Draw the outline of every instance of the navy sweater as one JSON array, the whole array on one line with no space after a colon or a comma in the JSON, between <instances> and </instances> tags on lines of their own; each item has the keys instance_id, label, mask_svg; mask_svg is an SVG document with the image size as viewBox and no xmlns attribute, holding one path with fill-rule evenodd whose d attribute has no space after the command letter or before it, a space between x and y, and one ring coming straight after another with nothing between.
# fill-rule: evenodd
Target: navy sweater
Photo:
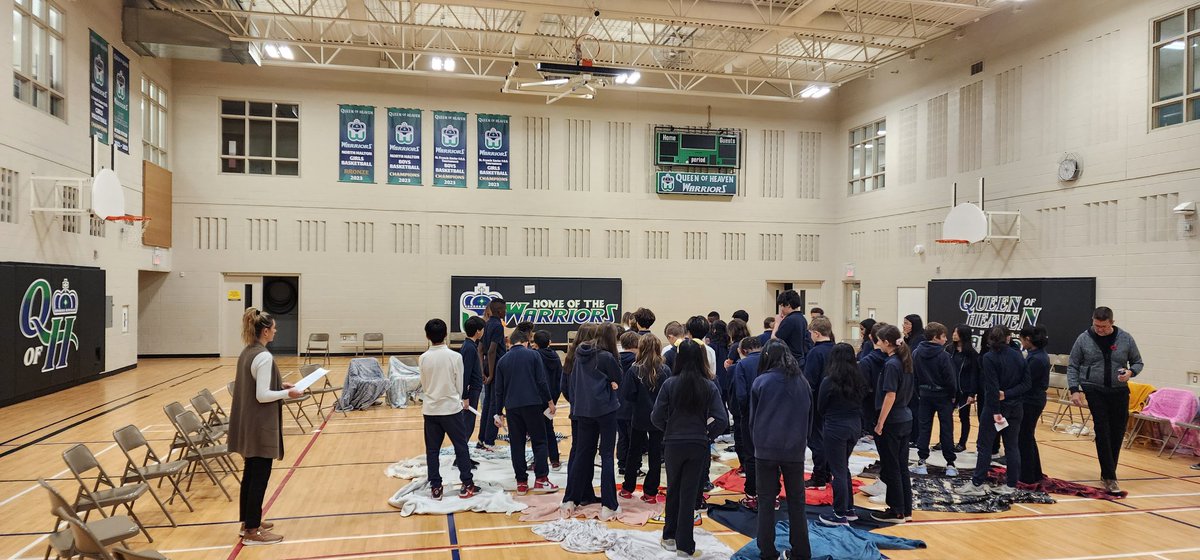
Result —
<instances>
[{"instance_id":1,"label":"navy sweater","mask_svg":"<svg viewBox=\"0 0 1200 560\"><path fill-rule=\"evenodd\" d=\"M1031 383L1031 387L1024 400L1028 404L1038 406L1046 403L1049 384L1050 370L1049 358L1044 349L1034 348L1028 351L1026 362Z\"/></svg>"},{"instance_id":2,"label":"navy sweater","mask_svg":"<svg viewBox=\"0 0 1200 560\"><path fill-rule=\"evenodd\" d=\"M493 376L495 372L488 371L489 365L488 353L491 348L493 343L495 343L495 360L497 364L506 352L506 348L503 323L498 317L492 317L487 320L480 343L483 352L482 359L482 364L484 371Z\"/></svg>"},{"instance_id":3,"label":"navy sweater","mask_svg":"<svg viewBox=\"0 0 1200 560\"><path fill-rule=\"evenodd\" d=\"M655 388L650 388L640 377L640 367L635 364L626 370L625 377L621 384L620 389L623 400L629 403L632 410L631 426L634 430L643 431L657 430L651 421L651 414L663 384L670 376L670 370L664 365L660 365Z\"/></svg>"},{"instance_id":4,"label":"navy sweater","mask_svg":"<svg viewBox=\"0 0 1200 560\"><path fill-rule=\"evenodd\" d=\"M804 313L800 311L795 311L783 318L776 330L775 337L786 343L801 368L805 367L806 356L813 345Z\"/></svg>"},{"instance_id":5,"label":"navy sweater","mask_svg":"<svg viewBox=\"0 0 1200 560\"><path fill-rule=\"evenodd\" d=\"M812 392L803 375L789 377L779 370L769 370L758 376L752 385L749 409L750 423L755 457L760 460L803 463L812 413Z\"/></svg>"},{"instance_id":6,"label":"navy sweater","mask_svg":"<svg viewBox=\"0 0 1200 560\"><path fill-rule=\"evenodd\" d=\"M1012 407L1021 404L1022 400L1030 390L1031 381L1025 360L1019 351L1007 346L999 351L989 351L982 357L982 382L979 397L983 407L995 413L1003 414ZM999 391L1003 391L1006 395L1003 401L999 401Z\"/></svg>"},{"instance_id":7,"label":"navy sweater","mask_svg":"<svg viewBox=\"0 0 1200 560\"><path fill-rule=\"evenodd\" d=\"M628 351L623 351L619 353L619 363L622 374L622 379L619 383L623 384L626 374L636 359L636 355L632 352ZM633 414L632 408L627 400L623 397L619 397L620 406L617 413L617 420L629 420Z\"/></svg>"},{"instance_id":8,"label":"navy sweater","mask_svg":"<svg viewBox=\"0 0 1200 560\"><path fill-rule=\"evenodd\" d=\"M848 399L839 392L835 390L832 383L823 383L818 391L817 406L817 413L824 418L827 426L831 420L860 420L862 412L863 399Z\"/></svg>"},{"instance_id":9,"label":"navy sweater","mask_svg":"<svg viewBox=\"0 0 1200 560\"><path fill-rule=\"evenodd\" d=\"M947 351L951 357L952 365L958 379L960 393L967 396L973 396L978 392L980 371L980 358L978 354L969 355L964 352L958 351L954 344L947 346Z\"/></svg>"},{"instance_id":10,"label":"navy sweater","mask_svg":"<svg viewBox=\"0 0 1200 560\"><path fill-rule=\"evenodd\" d=\"M827 361L834 345L832 341L816 342L807 355L804 366L804 372L806 379L814 393L815 397L824 378Z\"/></svg>"},{"instance_id":11,"label":"navy sweater","mask_svg":"<svg viewBox=\"0 0 1200 560\"><path fill-rule=\"evenodd\" d=\"M768 330L757 336L761 344L760 348L761 347L765 347L766 343L771 339L773 334L771 330Z\"/></svg>"},{"instance_id":12,"label":"navy sweater","mask_svg":"<svg viewBox=\"0 0 1200 560\"><path fill-rule=\"evenodd\" d=\"M547 374L547 380L551 395L552 400L557 401L561 394L561 381L563 370L563 365L561 359L555 350L548 348L542 348L537 350L541 357Z\"/></svg>"},{"instance_id":13,"label":"navy sweater","mask_svg":"<svg viewBox=\"0 0 1200 560\"><path fill-rule=\"evenodd\" d=\"M464 379L462 395L464 399L477 402L482 388L482 364L477 345L474 340L466 338L459 351L463 361L464 367L463 373Z\"/></svg>"},{"instance_id":14,"label":"navy sweater","mask_svg":"<svg viewBox=\"0 0 1200 560\"><path fill-rule=\"evenodd\" d=\"M901 358L894 354L887 358L877 382L875 394L875 404L876 410L882 411L884 397L890 392L896 393L895 401L884 423L899 423L913 420L912 412L908 405L914 394L915 388L915 380L914 375L904 372Z\"/></svg>"},{"instance_id":15,"label":"navy sweater","mask_svg":"<svg viewBox=\"0 0 1200 560\"><path fill-rule=\"evenodd\" d=\"M869 337L864 337L860 346L860 348L857 354L857 358L861 360L870 353L874 350L874 345Z\"/></svg>"},{"instance_id":16,"label":"navy sweater","mask_svg":"<svg viewBox=\"0 0 1200 560\"><path fill-rule=\"evenodd\" d=\"M498 398L498 410L500 414L507 408L516 408L530 406L538 406L545 408L551 397L545 369L540 354L521 345L514 345L497 364L496 391Z\"/></svg>"},{"instance_id":17,"label":"navy sweater","mask_svg":"<svg viewBox=\"0 0 1200 560\"><path fill-rule=\"evenodd\" d=\"M957 384L957 376L951 359L942 345L929 341L923 341L914 351L912 356L914 372L917 379L919 394L923 397L927 395L934 397L955 397Z\"/></svg>"},{"instance_id":18,"label":"navy sweater","mask_svg":"<svg viewBox=\"0 0 1200 560\"><path fill-rule=\"evenodd\" d=\"M750 393L753 384L758 375L758 371L761 358L761 352L756 350L740 360L734 369L734 387L736 407L740 414L748 415L749 411Z\"/></svg>"},{"instance_id":19,"label":"navy sweater","mask_svg":"<svg viewBox=\"0 0 1200 560\"><path fill-rule=\"evenodd\" d=\"M687 412L676 406L678 399L677 393L680 382L679 376L672 376L665 381L660 391L651 414L651 422L659 430L664 432L663 444L678 443L699 443L707 446L711 440L728 428L728 413L721 399L719 388L710 380L704 380L709 390L708 407L701 412Z\"/></svg>"},{"instance_id":20,"label":"navy sweater","mask_svg":"<svg viewBox=\"0 0 1200 560\"><path fill-rule=\"evenodd\" d=\"M568 388L566 392L571 400L571 416L590 418L597 418L617 411L620 405L617 391L611 388L611 383L620 383L623 373L617 358L607 351L599 349L595 344L583 343L577 347L572 371L568 377Z\"/></svg>"}]
</instances>

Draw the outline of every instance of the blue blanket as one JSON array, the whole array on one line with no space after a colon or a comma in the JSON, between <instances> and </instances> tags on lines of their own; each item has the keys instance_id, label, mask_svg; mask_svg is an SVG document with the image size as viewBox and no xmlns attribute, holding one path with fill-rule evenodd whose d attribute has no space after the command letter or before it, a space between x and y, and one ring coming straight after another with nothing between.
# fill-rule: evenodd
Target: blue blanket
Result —
<instances>
[{"instance_id":1,"label":"blue blanket","mask_svg":"<svg viewBox=\"0 0 1200 560\"><path fill-rule=\"evenodd\" d=\"M879 550L883 549L895 549L908 550L926 547L924 541L909 539L874 533L850 527L824 527L810 520L809 525L809 537L812 560L878 560L886 558ZM761 555L756 540L752 540L732 556L732 560L758 560ZM788 521L784 520L776 523L776 546L778 550L790 549Z\"/></svg>"}]
</instances>

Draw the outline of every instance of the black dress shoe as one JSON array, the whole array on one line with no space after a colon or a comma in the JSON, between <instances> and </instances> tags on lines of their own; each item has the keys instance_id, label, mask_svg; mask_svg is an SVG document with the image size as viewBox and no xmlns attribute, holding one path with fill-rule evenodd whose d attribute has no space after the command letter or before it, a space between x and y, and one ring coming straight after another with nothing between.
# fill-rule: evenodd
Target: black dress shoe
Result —
<instances>
[{"instance_id":1,"label":"black dress shoe","mask_svg":"<svg viewBox=\"0 0 1200 560\"><path fill-rule=\"evenodd\" d=\"M933 451L939 451L941 450L941 446L939 442L938 444L934 444L930 449Z\"/></svg>"},{"instance_id":2,"label":"black dress shoe","mask_svg":"<svg viewBox=\"0 0 1200 560\"><path fill-rule=\"evenodd\" d=\"M956 444L954 448L955 451L959 453L964 452L966 449L964 444Z\"/></svg>"}]
</instances>

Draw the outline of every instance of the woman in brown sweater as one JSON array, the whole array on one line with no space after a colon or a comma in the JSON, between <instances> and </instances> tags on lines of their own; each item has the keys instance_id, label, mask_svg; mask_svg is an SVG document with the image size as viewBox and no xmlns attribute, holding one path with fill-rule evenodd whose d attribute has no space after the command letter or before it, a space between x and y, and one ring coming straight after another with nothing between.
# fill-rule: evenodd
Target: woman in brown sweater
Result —
<instances>
[{"instance_id":1,"label":"woman in brown sweater","mask_svg":"<svg viewBox=\"0 0 1200 560\"><path fill-rule=\"evenodd\" d=\"M228 448L244 457L244 472L241 480L239 518L242 523L242 543L247 546L275 544L283 540L283 536L268 532L274 524L262 521L262 506L271 473L273 460L282 459L284 454L281 424L283 399L300 397L303 393L281 379L279 370L266 346L273 340L276 331L275 320L268 314L252 307L246 310L242 323L242 337L247 346L238 358L228 436Z\"/></svg>"}]
</instances>

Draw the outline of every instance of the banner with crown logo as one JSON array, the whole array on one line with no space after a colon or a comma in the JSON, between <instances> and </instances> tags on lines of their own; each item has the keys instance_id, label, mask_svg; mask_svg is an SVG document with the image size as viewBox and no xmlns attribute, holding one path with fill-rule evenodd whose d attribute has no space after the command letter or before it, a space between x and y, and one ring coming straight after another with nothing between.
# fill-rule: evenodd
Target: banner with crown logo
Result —
<instances>
[{"instance_id":1,"label":"banner with crown logo","mask_svg":"<svg viewBox=\"0 0 1200 560\"><path fill-rule=\"evenodd\" d=\"M618 322L621 316L622 282L621 278L517 277L476 276L451 276L451 332L462 332L465 322L472 316L482 316L489 303L496 298L505 301L506 314L502 321L507 329L515 328L519 322L533 322L535 330L548 330L554 343L565 343L569 332L578 330L581 325L591 323Z\"/></svg>"},{"instance_id":2,"label":"banner with crown logo","mask_svg":"<svg viewBox=\"0 0 1200 560\"><path fill-rule=\"evenodd\" d=\"M434 186L465 188L467 184L466 169L466 113L462 112L434 111Z\"/></svg>"},{"instance_id":3,"label":"banner with crown logo","mask_svg":"<svg viewBox=\"0 0 1200 560\"><path fill-rule=\"evenodd\" d=\"M112 51L112 71L113 109L112 113L113 127L113 145L125 154L129 154L130 116L130 76L129 59L115 47Z\"/></svg>"},{"instance_id":4,"label":"banner with crown logo","mask_svg":"<svg viewBox=\"0 0 1200 560\"><path fill-rule=\"evenodd\" d=\"M510 189L510 117L506 115L477 114L477 141L478 189Z\"/></svg>"},{"instance_id":5,"label":"banner with crown logo","mask_svg":"<svg viewBox=\"0 0 1200 560\"><path fill-rule=\"evenodd\" d=\"M90 128L91 136L96 137L100 142L107 144L109 140L110 106L109 95L109 43L94 31L90 30L89 80L90 102Z\"/></svg>"},{"instance_id":6,"label":"banner with crown logo","mask_svg":"<svg viewBox=\"0 0 1200 560\"><path fill-rule=\"evenodd\" d=\"M387 108L387 115L387 180L388 184L418 186L422 184L422 120L423 112L419 109Z\"/></svg>"},{"instance_id":7,"label":"banner with crown logo","mask_svg":"<svg viewBox=\"0 0 1200 560\"><path fill-rule=\"evenodd\" d=\"M63 388L100 374L104 369L105 317L105 272L98 268L10 263L0 263L0 317L7 318L0 329L0 406Z\"/></svg>"},{"instance_id":8,"label":"banner with crown logo","mask_svg":"<svg viewBox=\"0 0 1200 560\"><path fill-rule=\"evenodd\" d=\"M349 105L339 105L339 182L374 183L374 116L375 108L371 106Z\"/></svg>"}]
</instances>

